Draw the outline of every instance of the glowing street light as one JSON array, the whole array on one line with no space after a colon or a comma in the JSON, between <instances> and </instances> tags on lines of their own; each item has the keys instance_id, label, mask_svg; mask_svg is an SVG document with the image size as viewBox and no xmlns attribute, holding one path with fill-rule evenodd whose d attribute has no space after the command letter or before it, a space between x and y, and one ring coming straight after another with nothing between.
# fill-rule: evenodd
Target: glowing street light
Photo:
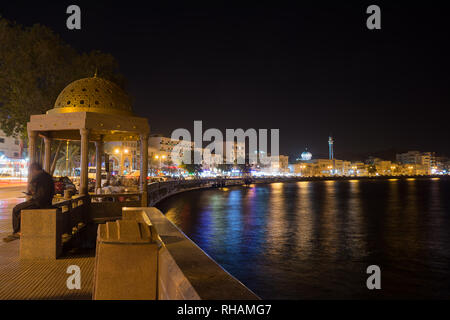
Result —
<instances>
[{"instance_id":1,"label":"glowing street light","mask_svg":"<svg viewBox=\"0 0 450 320\"><path fill-rule=\"evenodd\" d=\"M162 160L164 160L168 157L165 155L156 155L155 154L154 159L158 160L159 158L159 167L161 170L162 164Z\"/></svg>"}]
</instances>

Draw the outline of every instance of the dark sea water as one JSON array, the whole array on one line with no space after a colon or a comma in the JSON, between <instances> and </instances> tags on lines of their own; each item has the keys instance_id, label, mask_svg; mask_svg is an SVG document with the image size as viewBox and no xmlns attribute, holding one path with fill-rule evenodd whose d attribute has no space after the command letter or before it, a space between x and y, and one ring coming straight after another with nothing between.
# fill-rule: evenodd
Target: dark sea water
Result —
<instances>
[{"instance_id":1,"label":"dark sea water","mask_svg":"<svg viewBox=\"0 0 450 320\"><path fill-rule=\"evenodd\" d=\"M353 299L450 298L450 179L387 179L379 181L326 181L262 184L245 187L236 187L193 191L176 195L162 202L158 206L170 220L225 269L264 299ZM368 290L366 285L368 265L378 265L381 270L381 290Z\"/></svg>"}]
</instances>

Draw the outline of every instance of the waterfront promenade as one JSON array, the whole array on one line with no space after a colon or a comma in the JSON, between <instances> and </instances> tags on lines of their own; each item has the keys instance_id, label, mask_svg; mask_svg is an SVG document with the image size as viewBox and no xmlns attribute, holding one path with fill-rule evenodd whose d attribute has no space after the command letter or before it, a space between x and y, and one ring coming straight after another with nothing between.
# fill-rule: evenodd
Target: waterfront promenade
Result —
<instances>
[{"instance_id":1,"label":"waterfront promenade","mask_svg":"<svg viewBox=\"0 0 450 320\"><path fill-rule=\"evenodd\" d=\"M20 239L6 243L1 240L0 247L0 300L9 299L15 300L32 299L42 299L89 300L93 298L95 258L94 250L71 252L67 252L59 258L47 260L35 259L20 259ZM211 264L210 269L215 271L213 276L205 275L211 279L216 278L225 280L234 290L238 297L246 299L256 297L227 273L222 271L220 267L206 255L187 238L188 242L179 240L185 245L191 246L192 256L197 255L206 265ZM182 186L171 183L165 183L149 185L149 199L151 205L171 195L181 192L212 186L212 181L205 183L200 183L195 181ZM17 197L0 200L0 237L4 238L12 232L11 212L13 207L25 199ZM81 276L81 290L69 290L66 284L68 277L67 268L72 265L80 266ZM202 270L189 270L184 267L181 276L174 277L185 283L183 273L192 274L192 279L202 279ZM116 210L112 215L117 218L117 210L121 213L122 208L128 205L137 206L135 202L129 201L121 204L116 202L103 204L113 206ZM181 259L175 262L179 265L183 265L183 261L189 258L183 249L180 253ZM178 249L169 243L167 251L174 250L176 259ZM169 292L178 295L178 290L168 288ZM206 292L206 287L203 283L198 290ZM231 184L242 184L242 180L233 180ZM219 291L215 295L229 294ZM19 190L12 190L17 196ZM178 234L180 239L185 237ZM96 203L97 207L103 203ZM170 269L174 272L173 265ZM105 220L111 220L110 216ZM168 230L167 226L162 230Z\"/></svg>"},{"instance_id":2,"label":"waterfront promenade","mask_svg":"<svg viewBox=\"0 0 450 320\"><path fill-rule=\"evenodd\" d=\"M0 243L0 300L7 299L21 300L26 299L74 299L78 300L85 299L91 299L92 295L92 283L94 267L94 256L81 254L73 255L69 255L59 259L47 261L46 260L38 261L40 260L25 261L20 259L19 254L20 239L10 242L6 243L2 241ZM6 200L0 200L0 237L3 238L12 233L11 209L17 204L23 201L23 198L15 198ZM81 279L82 285L80 290L69 290L66 285L66 281L69 275L66 271L69 265L78 265L83 275Z\"/></svg>"}]
</instances>

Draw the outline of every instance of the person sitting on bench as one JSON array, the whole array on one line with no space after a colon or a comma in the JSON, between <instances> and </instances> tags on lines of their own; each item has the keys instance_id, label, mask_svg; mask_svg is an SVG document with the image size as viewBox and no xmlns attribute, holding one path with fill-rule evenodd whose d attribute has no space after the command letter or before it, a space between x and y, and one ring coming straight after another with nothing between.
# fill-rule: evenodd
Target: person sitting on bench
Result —
<instances>
[{"instance_id":1,"label":"person sitting on bench","mask_svg":"<svg viewBox=\"0 0 450 320\"><path fill-rule=\"evenodd\" d=\"M31 195L31 199L15 206L12 213L13 227L13 234L3 240L8 241L20 238L21 210L34 209L46 209L52 207L52 201L55 193L54 182L52 176L43 170L39 163L32 163L29 168L32 179L28 187L28 195Z\"/></svg>"}]
</instances>

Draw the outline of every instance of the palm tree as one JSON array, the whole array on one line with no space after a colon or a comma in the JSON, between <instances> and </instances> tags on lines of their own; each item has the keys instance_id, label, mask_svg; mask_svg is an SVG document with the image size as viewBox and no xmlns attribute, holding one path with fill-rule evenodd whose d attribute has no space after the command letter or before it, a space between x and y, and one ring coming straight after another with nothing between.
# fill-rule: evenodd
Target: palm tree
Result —
<instances>
[{"instance_id":1,"label":"palm tree","mask_svg":"<svg viewBox=\"0 0 450 320\"><path fill-rule=\"evenodd\" d=\"M78 167L80 162L80 147L79 142L71 142L69 143L68 154L68 165L69 173L66 172L66 149L60 151L59 155L54 155L59 157L56 163L56 170L61 176L63 172L65 175L69 174L70 176L71 169Z\"/></svg>"}]
</instances>

